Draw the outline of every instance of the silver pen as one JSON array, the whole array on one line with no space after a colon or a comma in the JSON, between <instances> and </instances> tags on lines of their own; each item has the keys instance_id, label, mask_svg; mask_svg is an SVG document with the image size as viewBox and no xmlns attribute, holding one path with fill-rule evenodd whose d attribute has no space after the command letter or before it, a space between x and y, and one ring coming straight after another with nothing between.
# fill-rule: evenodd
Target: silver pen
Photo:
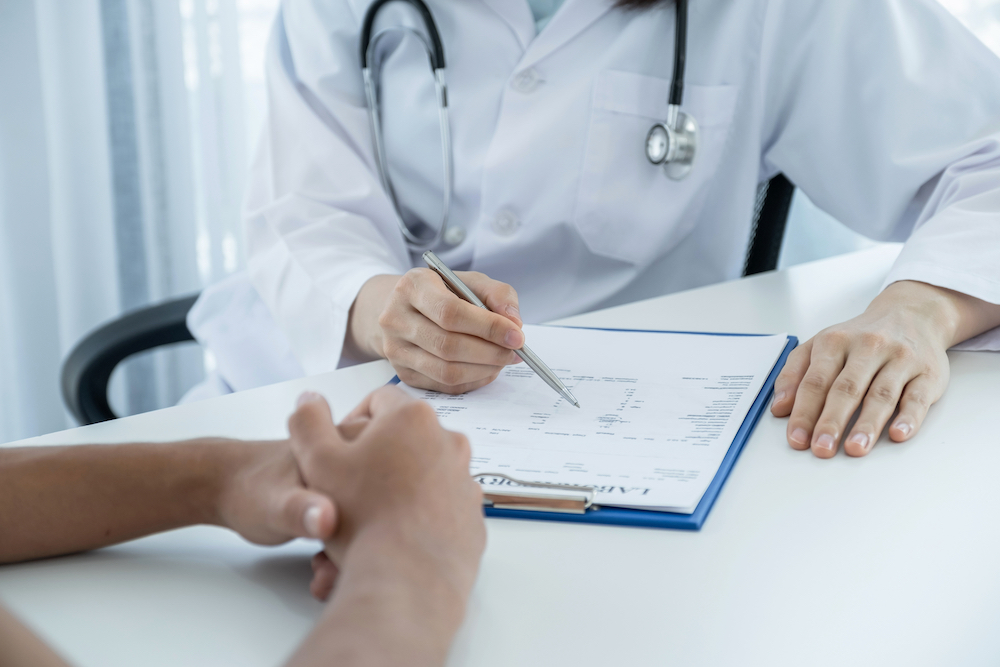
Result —
<instances>
[{"instance_id":1,"label":"silver pen","mask_svg":"<svg viewBox=\"0 0 1000 667\"><path fill-rule=\"evenodd\" d=\"M489 310L475 294L431 251L423 253L423 258L430 268L439 275L451 291L464 300L480 308ZM539 357L526 346L514 351L523 361L553 389L578 409L580 404L570 391Z\"/></svg>"}]
</instances>

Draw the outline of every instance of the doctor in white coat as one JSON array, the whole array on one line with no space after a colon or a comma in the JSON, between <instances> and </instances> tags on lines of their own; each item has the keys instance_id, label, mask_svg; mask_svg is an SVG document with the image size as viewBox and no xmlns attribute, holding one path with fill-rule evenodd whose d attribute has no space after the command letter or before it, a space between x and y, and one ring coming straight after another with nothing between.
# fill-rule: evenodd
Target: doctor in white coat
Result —
<instances>
[{"instance_id":1,"label":"doctor in white coat","mask_svg":"<svg viewBox=\"0 0 1000 667\"><path fill-rule=\"evenodd\" d=\"M795 350L777 383L773 413L789 417L788 443L822 457L834 456L841 439L850 455L866 455L885 427L897 442L912 437L948 382L947 348L977 335L980 349L1000 349L1000 273L1000 61L932 0L691 0L683 111L695 117L700 129L698 156L688 178L675 182L647 160L643 147L651 124L665 120L674 46L674 2L633 0L428 0L446 55L454 176L449 239L434 251L479 293L496 314L476 309L454 297L407 246L376 169L359 58L359 31L369 0L285 0L274 27L268 58L269 116L248 189L246 218L251 288L236 281L208 293L190 317L195 334L218 355L222 376L234 389L333 370L344 363L386 357L406 383L452 392L468 391L493 380L524 340L519 326L739 277L748 245L757 186L781 171L832 216L873 239L907 241L881 292L860 317L831 327ZM418 39L387 40L382 69L382 120L390 171L407 216L436 225L442 213L441 145L432 75ZM394 1L380 12L378 24L422 26L408 4ZM849 434L844 430L858 405L864 408Z\"/></svg>"}]
</instances>

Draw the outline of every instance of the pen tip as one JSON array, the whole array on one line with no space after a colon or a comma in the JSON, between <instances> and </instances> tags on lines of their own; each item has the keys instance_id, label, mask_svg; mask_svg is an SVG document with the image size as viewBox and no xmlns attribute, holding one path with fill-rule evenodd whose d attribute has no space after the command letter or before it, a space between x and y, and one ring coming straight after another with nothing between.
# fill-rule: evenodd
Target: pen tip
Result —
<instances>
[{"instance_id":1,"label":"pen tip","mask_svg":"<svg viewBox=\"0 0 1000 667\"><path fill-rule=\"evenodd\" d=\"M580 408L580 405L578 401L574 401L574 403L573 403L575 407Z\"/></svg>"}]
</instances>

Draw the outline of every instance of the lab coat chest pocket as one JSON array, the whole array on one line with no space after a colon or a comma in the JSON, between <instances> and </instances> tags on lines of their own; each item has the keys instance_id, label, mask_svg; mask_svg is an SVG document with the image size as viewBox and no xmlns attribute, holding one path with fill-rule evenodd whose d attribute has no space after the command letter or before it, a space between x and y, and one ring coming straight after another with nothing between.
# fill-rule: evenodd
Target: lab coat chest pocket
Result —
<instances>
[{"instance_id":1,"label":"lab coat chest pocket","mask_svg":"<svg viewBox=\"0 0 1000 667\"><path fill-rule=\"evenodd\" d=\"M722 157L732 122L737 94L736 86L686 86L683 110L695 117L699 125L698 150L693 169L687 178L681 181L669 180L662 168L649 163L645 155L645 141L652 124L665 120L669 82L662 79L618 71L601 71L597 79L579 188L573 222L592 253L642 265L666 253L692 229L705 202L714 175Z\"/></svg>"}]
</instances>

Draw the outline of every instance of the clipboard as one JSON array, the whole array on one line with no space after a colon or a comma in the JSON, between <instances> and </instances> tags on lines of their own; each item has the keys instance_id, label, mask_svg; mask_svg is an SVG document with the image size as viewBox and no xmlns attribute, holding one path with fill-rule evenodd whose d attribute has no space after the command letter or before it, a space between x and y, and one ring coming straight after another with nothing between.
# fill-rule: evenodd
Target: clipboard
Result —
<instances>
[{"instance_id":1,"label":"clipboard","mask_svg":"<svg viewBox=\"0 0 1000 667\"><path fill-rule=\"evenodd\" d=\"M588 487L573 487L553 484L525 482L498 473L486 472L473 477L499 477L519 484L524 491L491 491L485 488L484 511L487 517L553 521L682 530L700 530L720 493L740 454L764 411L773 392L774 384L790 353L799 344L796 336L788 336L785 346L749 410L715 475L696 508L691 514L600 506L594 504L595 489ZM743 334L582 327L564 327L608 331L723 336L758 336L762 334ZM532 493L532 489L546 489L545 493ZM396 384L401 381L395 376L389 384Z\"/></svg>"}]
</instances>

